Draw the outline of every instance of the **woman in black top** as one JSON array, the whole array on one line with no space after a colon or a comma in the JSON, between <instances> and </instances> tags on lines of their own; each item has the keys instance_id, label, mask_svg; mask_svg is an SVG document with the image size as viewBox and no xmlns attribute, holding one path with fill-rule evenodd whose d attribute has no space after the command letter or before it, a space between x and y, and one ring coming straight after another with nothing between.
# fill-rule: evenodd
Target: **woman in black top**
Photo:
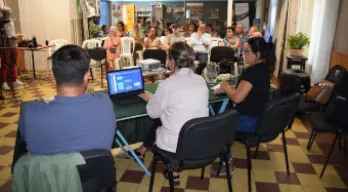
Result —
<instances>
[{"instance_id":1,"label":"woman in black top","mask_svg":"<svg viewBox=\"0 0 348 192\"><path fill-rule=\"evenodd\" d=\"M263 38L259 37L248 39L248 44L246 45L244 50L245 58L245 62L251 66L244 70L240 78L240 82L237 87L232 87L225 81L221 82L220 88L215 93L226 93L233 102L237 104L237 109L240 113L241 117L239 122L238 131L255 132L256 125L261 114L263 108L268 101L270 85L270 73L275 61L275 57L273 52Z\"/></svg>"},{"instance_id":2,"label":"woman in black top","mask_svg":"<svg viewBox=\"0 0 348 192\"><path fill-rule=\"evenodd\" d=\"M225 81L221 82L220 87L215 92L216 94L225 93L233 102L237 104L237 109L240 113L240 118L237 131L242 132L255 132L258 121L264 107L268 103L270 84L270 74L272 71L275 61L275 56L273 50L268 45L262 37L256 37L248 40L248 44L244 47L245 60L250 66L243 71L239 83L237 87L231 86ZM233 173L234 169L229 172ZM213 169L212 172L216 172Z\"/></svg>"}]
</instances>

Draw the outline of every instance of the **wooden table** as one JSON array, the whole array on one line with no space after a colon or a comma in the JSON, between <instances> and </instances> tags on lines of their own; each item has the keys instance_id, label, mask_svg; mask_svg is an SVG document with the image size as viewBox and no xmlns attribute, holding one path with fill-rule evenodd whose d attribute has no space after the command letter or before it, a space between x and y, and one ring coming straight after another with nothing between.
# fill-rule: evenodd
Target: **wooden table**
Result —
<instances>
[{"instance_id":1,"label":"wooden table","mask_svg":"<svg viewBox=\"0 0 348 192\"><path fill-rule=\"evenodd\" d=\"M290 56L287 56L288 63L287 64L287 69L291 69L292 65L300 65L300 69L304 71L305 71L305 65L306 61L308 58L304 56L294 56L288 55Z\"/></svg>"}]
</instances>

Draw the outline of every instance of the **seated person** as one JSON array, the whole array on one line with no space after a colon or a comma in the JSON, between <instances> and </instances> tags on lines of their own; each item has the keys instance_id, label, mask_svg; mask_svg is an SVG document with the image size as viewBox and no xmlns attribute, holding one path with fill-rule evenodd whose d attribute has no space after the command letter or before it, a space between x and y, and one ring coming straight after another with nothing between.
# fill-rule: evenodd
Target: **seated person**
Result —
<instances>
[{"instance_id":1,"label":"seated person","mask_svg":"<svg viewBox=\"0 0 348 192\"><path fill-rule=\"evenodd\" d=\"M203 23L199 25L199 27L198 31L192 34L190 40L192 46L195 52L196 56L196 58L199 62L199 64L197 68L196 69L196 74L201 75L203 71L207 64L208 60L208 50L209 46L211 43L211 35L207 33L206 32L206 25Z\"/></svg>"},{"instance_id":2,"label":"seated person","mask_svg":"<svg viewBox=\"0 0 348 192\"><path fill-rule=\"evenodd\" d=\"M237 130L237 132L255 132L258 121L264 107L268 103L270 84L270 73L275 61L275 55L263 38L259 37L255 37L248 40L248 43L244 49L245 55L245 60L250 66L243 71L239 83L237 87L231 86L225 81L221 82L220 87L214 91L218 94L222 93L226 93L229 98L235 103L237 104L237 110L241 114ZM216 174L216 170L212 170L213 174ZM225 171L221 169L222 175ZM230 157L230 164L231 162L231 155ZM232 174L233 170L231 170Z\"/></svg>"},{"instance_id":3,"label":"seated person","mask_svg":"<svg viewBox=\"0 0 348 192\"><path fill-rule=\"evenodd\" d=\"M90 58L81 47L73 45L66 45L57 50L52 57L52 69L56 84L57 94L52 101L41 102L37 101L27 103L22 107L19 122L19 129L27 145L28 151L33 154L43 155L76 152L94 149L111 149L116 127L113 105L108 96L100 93L90 94L86 94L87 85L90 74L89 73Z\"/></svg>"},{"instance_id":4,"label":"seated person","mask_svg":"<svg viewBox=\"0 0 348 192\"><path fill-rule=\"evenodd\" d=\"M144 44L145 48L159 48L161 45L159 37L157 37L157 33L156 29L152 27L153 28L150 28L147 38L145 40Z\"/></svg>"},{"instance_id":5,"label":"seated person","mask_svg":"<svg viewBox=\"0 0 348 192\"><path fill-rule=\"evenodd\" d=\"M191 37L192 34L196 32L197 32L197 25L193 23L191 23L188 28L188 30L185 34L185 37Z\"/></svg>"},{"instance_id":6,"label":"seated person","mask_svg":"<svg viewBox=\"0 0 348 192\"><path fill-rule=\"evenodd\" d=\"M177 42L185 42L185 38L181 36L180 35L180 26L176 24L175 23L172 27L172 31L174 32L166 36L166 38L164 42L163 48L168 51L171 45L172 45Z\"/></svg>"},{"instance_id":7,"label":"seated person","mask_svg":"<svg viewBox=\"0 0 348 192\"><path fill-rule=\"evenodd\" d=\"M259 32L258 28L255 26L251 26L249 29L248 36L250 37L248 38L252 38L256 32Z\"/></svg>"},{"instance_id":8,"label":"seated person","mask_svg":"<svg viewBox=\"0 0 348 192\"><path fill-rule=\"evenodd\" d=\"M224 38L222 44L221 42L221 46L226 46L231 48L235 51L238 50L238 49L240 45L240 39L238 37L234 36L234 29L232 27L228 27L226 31L226 38Z\"/></svg>"},{"instance_id":9,"label":"seated person","mask_svg":"<svg viewBox=\"0 0 348 192\"><path fill-rule=\"evenodd\" d=\"M177 42L172 45L169 50L169 66L174 75L160 83L154 95L146 93L139 96L149 103L146 106L148 115L156 121L156 125L151 128L144 141L142 146L138 149L136 151L140 158L144 158L144 154L157 140L157 146L162 149L169 152L175 153L177 145L179 134L182 127L186 122L192 119L202 117L206 117L209 115L208 106L209 92L204 78L195 74L192 70L193 64L195 58L193 50L189 45L183 42ZM176 186L180 184L179 176L178 172L174 172L174 182Z\"/></svg>"},{"instance_id":10,"label":"seated person","mask_svg":"<svg viewBox=\"0 0 348 192\"><path fill-rule=\"evenodd\" d=\"M109 30L109 38L105 39L104 44L104 48L105 48L107 52L106 57L107 64L105 65L106 71L110 71L114 69L114 63L116 59L120 57L121 49L120 33L118 31L117 33L117 28L115 26L111 26Z\"/></svg>"}]
</instances>

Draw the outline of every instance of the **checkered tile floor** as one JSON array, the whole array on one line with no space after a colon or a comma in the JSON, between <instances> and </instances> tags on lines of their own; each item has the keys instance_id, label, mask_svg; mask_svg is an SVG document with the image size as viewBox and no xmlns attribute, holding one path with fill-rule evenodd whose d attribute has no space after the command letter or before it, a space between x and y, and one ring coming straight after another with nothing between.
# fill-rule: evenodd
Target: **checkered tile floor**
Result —
<instances>
[{"instance_id":1,"label":"checkered tile floor","mask_svg":"<svg viewBox=\"0 0 348 192\"><path fill-rule=\"evenodd\" d=\"M253 191L264 192L334 192L341 192L348 191L348 156L345 156L344 151L337 148L332 156L330 163L322 179L318 178L333 138L331 134L318 134L318 135L310 153L306 149L306 145L308 141L310 126L305 117L296 120L291 131L286 132L291 173L289 177L286 173L284 156L281 138L278 138L270 143L261 145L257 158L252 160L253 171L252 169ZM20 103L16 102L11 92L4 92L6 99L3 105L0 100L0 192L4 192L11 191L11 176L10 167L12 162L13 150L15 140ZM204 179L200 180L200 170L188 170L180 173L181 184L175 191L182 192L208 191L217 192L228 192L225 177L215 177L210 174L210 165L206 170ZM149 179L140 169L137 164L129 160L116 160L117 186L119 192L137 192L148 191ZM55 95L55 87L53 79L47 80L40 80L32 82L28 82L26 87L22 86L15 89L15 93L16 99L27 101ZM232 179L232 183L234 191L241 192L247 191L246 151L244 146L237 142L232 147L232 153L234 158L233 162L237 169ZM169 191L168 182L163 176L161 172L165 166L159 163L155 181L154 192L160 192ZM100 84L100 80L90 81L90 85L95 87L95 90L101 90ZM152 158L151 152L146 154L145 165L149 166ZM38 77L44 77L45 73L38 73Z\"/></svg>"}]
</instances>

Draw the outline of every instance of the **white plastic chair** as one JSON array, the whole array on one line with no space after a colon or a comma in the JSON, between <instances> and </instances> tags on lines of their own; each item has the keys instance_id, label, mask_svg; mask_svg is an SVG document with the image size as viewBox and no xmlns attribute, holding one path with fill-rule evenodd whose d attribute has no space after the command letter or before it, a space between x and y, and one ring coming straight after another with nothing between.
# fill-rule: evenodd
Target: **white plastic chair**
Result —
<instances>
[{"instance_id":1,"label":"white plastic chair","mask_svg":"<svg viewBox=\"0 0 348 192\"><path fill-rule=\"evenodd\" d=\"M63 46L68 44L68 41L64 39L58 39L56 40L51 40L49 43L49 45L56 45L53 47L49 47L48 50L47 66L46 73L46 78L50 77L49 76L49 72L51 68L50 63L51 56L52 56L54 52Z\"/></svg>"},{"instance_id":2,"label":"white plastic chair","mask_svg":"<svg viewBox=\"0 0 348 192\"><path fill-rule=\"evenodd\" d=\"M82 48L85 49L92 49L98 47L100 47L100 42L102 42L98 39L91 39L83 41ZM95 64L97 63L96 61L91 59L90 66L91 73L92 77L93 80L94 78L95 77L96 77L95 71L95 68L99 67Z\"/></svg>"},{"instance_id":3,"label":"white plastic chair","mask_svg":"<svg viewBox=\"0 0 348 192\"><path fill-rule=\"evenodd\" d=\"M128 58L130 63L130 66L134 66L133 55L135 47L135 39L130 37L122 37L120 38L121 42L121 51L120 58Z\"/></svg>"},{"instance_id":4,"label":"white plastic chair","mask_svg":"<svg viewBox=\"0 0 348 192\"><path fill-rule=\"evenodd\" d=\"M99 44L101 47L105 45L104 44L105 40L111 38L107 36L105 37L100 38L99 42L100 40Z\"/></svg>"},{"instance_id":5,"label":"white plastic chair","mask_svg":"<svg viewBox=\"0 0 348 192\"><path fill-rule=\"evenodd\" d=\"M211 50L213 47L220 46L223 41L223 39L214 37L212 38L211 39L211 43L208 49L208 63L210 62Z\"/></svg>"}]
</instances>

